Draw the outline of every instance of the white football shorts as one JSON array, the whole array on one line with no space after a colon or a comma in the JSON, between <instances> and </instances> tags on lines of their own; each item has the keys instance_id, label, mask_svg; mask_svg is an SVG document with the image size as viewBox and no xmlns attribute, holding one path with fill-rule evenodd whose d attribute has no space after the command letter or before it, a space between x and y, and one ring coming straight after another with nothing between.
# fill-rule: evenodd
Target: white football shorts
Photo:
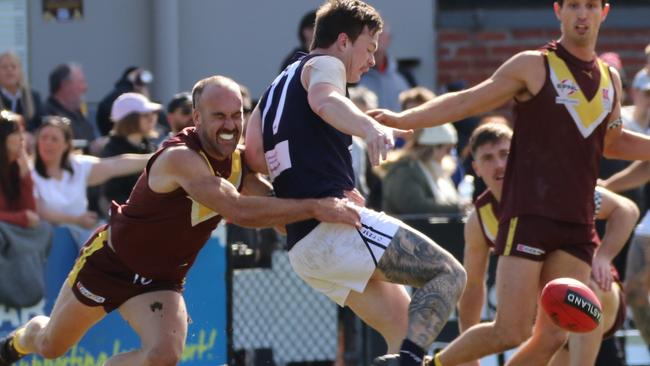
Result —
<instances>
[{"instance_id":1,"label":"white football shorts","mask_svg":"<svg viewBox=\"0 0 650 366\"><path fill-rule=\"evenodd\" d=\"M358 229L352 226L340 224L321 223L313 229L310 233L295 244L288 254L290 262L295 272L314 289L323 293L342 307L350 291L363 292L379 261L397 231L402 224L400 221L385 214L361 207L360 211L362 227Z\"/></svg>"}]
</instances>

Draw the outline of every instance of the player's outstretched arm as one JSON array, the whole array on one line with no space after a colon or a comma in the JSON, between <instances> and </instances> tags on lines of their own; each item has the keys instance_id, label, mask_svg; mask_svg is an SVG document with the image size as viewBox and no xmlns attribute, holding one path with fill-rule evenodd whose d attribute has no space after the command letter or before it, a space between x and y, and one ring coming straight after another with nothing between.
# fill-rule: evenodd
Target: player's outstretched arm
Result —
<instances>
[{"instance_id":1,"label":"player's outstretched arm","mask_svg":"<svg viewBox=\"0 0 650 366\"><path fill-rule=\"evenodd\" d=\"M607 220L605 233L593 259L592 270L592 277L603 291L607 291L611 290L612 278L610 267L612 261L623 247L631 234L639 217L639 211L635 203L626 198L601 187L597 187L596 189L602 198L601 208L598 214L598 219Z\"/></svg>"},{"instance_id":2,"label":"player's outstretched arm","mask_svg":"<svg viewBox=\"0 0 650 366\"><path fill-rule=\"evenodd\" d=\"M480 228L480 223L478 219L478 213L474 210L470 214L464 228L465 245L464 252L463 265L467 273L467 282L463 293L458 303L459 329L461 333L465 331L472 326L479 323L481 319L481 312L486 296L486 289L485 276L489 260L489 247L485 241Z\"/></svg>"},{"instance_id":3,"label":"player's outstretched arm","mask_svg":"<svg viewBox=\"0 0 650 366\"><path fill-rule=\"evenodd\" d=\"M383 109L372 110L367 113L384 125L404 129L425 128L457 121L489 111L501 106L507 102L523 93L536 94L543 84L544 70L543 59L539 51L527 51L515 55L507 61L488 79L469 89L458 92L444 94L414 108L398 113Z\"/></svg>"},{"instance_id":4,"label":"player's outstretched arm","mask_svg":"<svg viewBox=\"0 0 650 366\"><path fill-rule=\"evenodd\" d=\"M193 151L184 147L169 148L152 165L149 185L155 191L171 192L180 186L196 201L227 218L240 226L253 227L270 227L313 218L326 222L340 223L360 226L360 220L359 213L349 201L335 198L298 200L269 197L251 197L241 195L233 185L225 179L212 175L205 160Z\"/></svg>"}]
</instances>

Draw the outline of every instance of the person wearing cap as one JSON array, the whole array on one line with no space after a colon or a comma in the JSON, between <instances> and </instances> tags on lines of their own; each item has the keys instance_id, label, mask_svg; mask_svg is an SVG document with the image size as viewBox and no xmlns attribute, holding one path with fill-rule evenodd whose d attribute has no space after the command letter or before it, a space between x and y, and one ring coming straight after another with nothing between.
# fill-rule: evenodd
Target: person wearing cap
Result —
<instances>
[{"instance_id":1,"label":"person wearing cap","mask_svg":"<svg viewBox=\"0 0 650 366\"><path fill-rule=\"evenodd\" d=\"M439 126L423 129L416 138L414 143L411 147L404 149L403 155L390 167L383 181L383 208L387 213L399 215L406 214L460 214L462 210L458 193L451 179L451 175L455 168L455 163L450 154L458 141L457 132L451 124L447 124Z\"/></svg>"},{"instance_id":2,"label":"person wearing cap","mask_svg":"<svg viewBox=\"0 0 650 366\"><path fill-rule=\"evenodd\" d=\"M125 154L148 154L153 152L156 147L149 139L157 137L155 128L158 115L157 114L163 107L159 104L150 102L148 98L141 94L132 92L120 95L113 104L111 111L111 119L114 125L107 142L101 152L100 157L110 157ZM105 183L103 195L110 202L125 203L129 196L139 176L139 171L134 174L110 179Z\"/></svg>"}]
</instances>

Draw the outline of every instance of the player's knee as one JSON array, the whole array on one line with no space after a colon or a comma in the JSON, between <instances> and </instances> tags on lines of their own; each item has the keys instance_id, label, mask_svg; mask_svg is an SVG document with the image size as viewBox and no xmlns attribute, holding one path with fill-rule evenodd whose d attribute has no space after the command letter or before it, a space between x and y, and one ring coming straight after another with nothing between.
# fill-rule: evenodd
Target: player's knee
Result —
<instances>
[{"instance_id":1,"label":"player's knee","mask_svg":"<svg viewBox=\"0 0 650 366\"><path fill-rule=\"evenodd\" d=\"M64 355L68 351L69 347L59 345L52 342L47 339L43 339L38 348L38 352L43 358L48 359L55 359Z\"/></svg>"},{"instance_id":2,"label":"player's knee","mask_svg":"<svg viewBox=\"0 0 650 366\"><path fill-rule=\"evenodd\" d=\"M505 327L497 323L495 326L495 332L496 340L499 345L499 348L504 350L516 347L520 345L532 336L532 326L521 326L521 325Z\"/></svg>"},{"instance_id":3,"label":"player's knee","mask_svg":"<svg viewBox=\"0 0 650 366\"><path fill-rule=\"evenodd\" d=\"M180 362L182 354L182 347L177 347L172 345L164 344L159 344L149 349L145 350L146 357L148 365L173 366L177 365Z\"/></svg>"}]
</instances>

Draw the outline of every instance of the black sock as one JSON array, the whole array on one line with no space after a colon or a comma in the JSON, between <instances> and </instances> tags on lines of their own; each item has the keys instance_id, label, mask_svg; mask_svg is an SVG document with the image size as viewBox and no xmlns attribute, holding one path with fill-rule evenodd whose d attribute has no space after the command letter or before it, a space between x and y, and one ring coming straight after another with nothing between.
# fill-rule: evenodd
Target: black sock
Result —
<instances>
[{"instance_id":1,"label":"black sock","mask_svg":"<svg viewBox=\"0 0 650 366\"><path fill-rule=\"evenodd\" d=\"M400 354L400 366L422 366L423 358L425 354L425 350L419 346L408 339L405 339L401 345Z\"/></svg>"}]
</instances>

